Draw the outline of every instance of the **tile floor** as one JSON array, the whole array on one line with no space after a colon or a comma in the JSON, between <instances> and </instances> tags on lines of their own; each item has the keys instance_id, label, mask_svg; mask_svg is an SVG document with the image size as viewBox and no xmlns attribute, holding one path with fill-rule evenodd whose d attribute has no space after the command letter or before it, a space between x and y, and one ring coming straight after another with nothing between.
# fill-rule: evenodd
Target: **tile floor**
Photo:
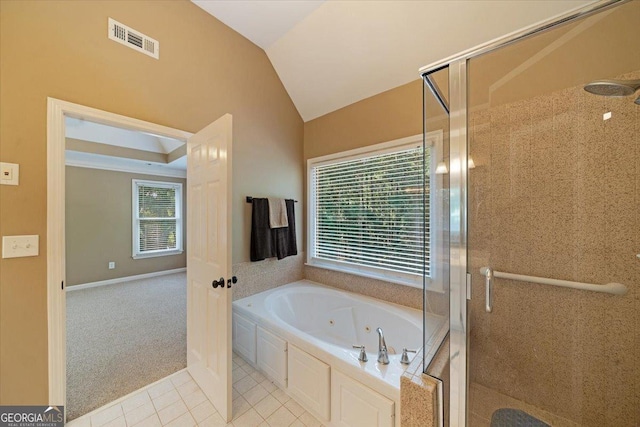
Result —
<instances>
[{"instance_id":1,"label":"tile floor","mask_svg":"<svg viewBox=\"0 0 640 427\"><path fill-rule=\"evenodd\" d=\"M323 424L304 409L284 392L263 375L234 354L233 363L233 422L226 424L188 372L183 371L139 392L123 401L106 407L98 412L83 416L67 424L70 427L175 427L191 427L195 426L208 427L319 427Z\"/></svg>"}]
</instances>

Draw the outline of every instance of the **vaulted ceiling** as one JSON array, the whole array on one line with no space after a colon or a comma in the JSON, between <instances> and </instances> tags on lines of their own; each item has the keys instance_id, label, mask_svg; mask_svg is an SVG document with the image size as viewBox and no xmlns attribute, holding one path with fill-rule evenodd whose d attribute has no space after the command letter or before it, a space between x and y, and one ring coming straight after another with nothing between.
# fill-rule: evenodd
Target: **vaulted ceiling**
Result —
<instances>
[{"instance_id":1,"label":"vaulted ceiling","mask_svg":"<svg viewBox=\"0 0 640 427\"><path fill-rule=\"evenodd\" d=\"M593 0L495 0L403 1L336 0L324 1L254 0L191 0L196 4L264 49L304 121L308 121L358 101L417 79L418 68L576 8L589 4Z\"/></svg>"}]
</instances>

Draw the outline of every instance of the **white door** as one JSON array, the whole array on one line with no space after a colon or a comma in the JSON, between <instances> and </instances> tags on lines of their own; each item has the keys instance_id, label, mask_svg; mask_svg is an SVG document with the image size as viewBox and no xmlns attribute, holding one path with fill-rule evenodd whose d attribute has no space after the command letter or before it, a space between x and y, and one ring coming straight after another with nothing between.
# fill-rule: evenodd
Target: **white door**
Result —
<instances>
[{"instance_id":1,"label":"white door","mask_svg":"<svg viewBox=\"0 0 640 427\"><path fill-rule=\"evenodd\" d=\"M231 289L227 288L226 280L231 277L231 167L232 115L226 114L191 137L187 143L188 168L187 177L188 216L187 231L187 305L187 365L190 373L214 405L222 417L228 422L232 419L231 338ZM224 277L224 285L214 288L212 282Z\"/></svg>"}]
</instances>

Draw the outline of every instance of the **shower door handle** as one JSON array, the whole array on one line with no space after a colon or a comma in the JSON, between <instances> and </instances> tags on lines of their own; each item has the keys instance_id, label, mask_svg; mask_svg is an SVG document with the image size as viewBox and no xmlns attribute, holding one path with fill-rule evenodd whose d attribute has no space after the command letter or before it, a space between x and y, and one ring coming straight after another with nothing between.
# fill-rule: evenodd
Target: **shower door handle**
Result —
<instances>
[{"instance_id":1,"label":"shower door handle","mask_svg":"<svg viewBox=\"0 0 640 427\"><path fill-rule=\"evenodd\" d=\"M494 276L492 268L488 267L485 274L485 310L488 314L492 312L493 300L493 290L492 292L493 278Z\"/></svg>"}]
</instances>

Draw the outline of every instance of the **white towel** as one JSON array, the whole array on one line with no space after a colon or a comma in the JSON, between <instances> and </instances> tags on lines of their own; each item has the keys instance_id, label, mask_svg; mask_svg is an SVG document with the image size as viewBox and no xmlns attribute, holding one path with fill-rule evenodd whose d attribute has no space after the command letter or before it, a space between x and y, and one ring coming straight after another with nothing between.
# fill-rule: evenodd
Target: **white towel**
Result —
<instances>
[{"instance_id":1,"label":"white towel","mask_svg":"<svg viewBox=\"0 0 640 427\"><path fill-rule=\"evenodd\" d=\"M271 229L278 228L288 227L288 221L286 205L285 199L279 198L268 198L270 227Z\"/></svg>"}]
</instances>

